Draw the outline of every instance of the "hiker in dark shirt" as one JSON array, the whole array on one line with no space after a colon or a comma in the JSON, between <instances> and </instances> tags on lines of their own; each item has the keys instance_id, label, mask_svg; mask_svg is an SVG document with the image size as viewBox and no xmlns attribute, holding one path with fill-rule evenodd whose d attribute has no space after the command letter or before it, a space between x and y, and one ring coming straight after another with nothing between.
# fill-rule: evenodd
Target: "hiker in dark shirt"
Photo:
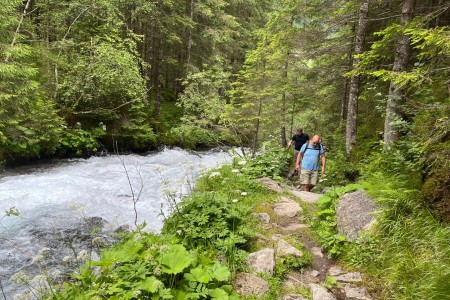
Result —
<instances>
[{"instance_id":1,"label":"hiker in dark shirt","mask_svg":"<svg viewBox=\"0 0 450 300\"><path fill-rule=\"evenodd\" d=\"M297 158L298 155L302 146L309 140L309 136L307 134L303 133L303 129L302 128L298 128L296 132L297 133L293 135L287 146L289 149L293 143L295 142L294 149L294 162L296 162Z\"/></svg>"}]
</instances>

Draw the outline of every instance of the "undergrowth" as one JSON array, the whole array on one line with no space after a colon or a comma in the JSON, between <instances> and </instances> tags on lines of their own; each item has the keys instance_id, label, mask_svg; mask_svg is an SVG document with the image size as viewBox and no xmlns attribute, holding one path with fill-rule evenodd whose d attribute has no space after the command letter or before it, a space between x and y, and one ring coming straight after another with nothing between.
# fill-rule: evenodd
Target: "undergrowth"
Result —
<instances>
[{"instance_id":1,"label":"undergrowth","mask_svg":"<svg viewBox=\"0 0 450 300\"><path fill-rule=\"evenodd\" d=\"M372 281L373 289L377 292L380 299L406 300L411 299L450 299L449 289L450 275L450 226L439 221L428 208L420 190L422 173L413 153L396 149L383 153L375 153L365 159L360 165L362 177L358 184L333 189L324 195L318 202L318 210L313 224L323 246L331 256L337 257L350 266L362 269ZM335 205L341 195L361 188L378 203L379 209L375 231L362 234L355 242L350 242L337 233Z\"/></svg>"},{"instance_id":2,"label":"undergrowth","mask_svg":"<svg viewBox=\"0 0 450 300\"><path fill-rule=\"evenodd\" d=\"M46 299L221 299L240 299L230 284L236 272L246 270L245 259L255 236L256 221L250 215L253 209L264 201L272 201L276 194L265 189L251 178L269 175L274 178L279 177L284 169L282 161L274 167L260 172L268 163L286 157L282 151L275 151L272 155L259 156L254 159L236 157L231 164L206 173L198 179L194 190L179 203L170 202L171 214L165 221L162 233L157 235L144 232L141 227L124 237L123 241L112 248L102 251L98 260L89 260L84 264L80 265L78 271L68 280L47 290ZM281 264L285 269L299 267L308 262L304 260L287 260ZM282 275L270 279L270 295L275 295Z\"/></svg>"}]
</instances>

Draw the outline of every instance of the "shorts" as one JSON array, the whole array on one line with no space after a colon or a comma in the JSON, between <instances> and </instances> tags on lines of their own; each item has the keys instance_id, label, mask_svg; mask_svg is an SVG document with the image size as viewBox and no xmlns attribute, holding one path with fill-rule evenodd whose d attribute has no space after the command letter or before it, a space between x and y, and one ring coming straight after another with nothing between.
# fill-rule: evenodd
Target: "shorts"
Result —
<instances>
[{"instance_id":1,"label":"shorts","mask_svg":"<svg viewBox=\"0 0 450 300\"><path fill-rule=\"evenodd\" d=\"M294 163L295 165L298 156L300 152L301 151L295 150L294 151Z\"/></svg>"},{"instance_id":2,"label":"shorts","mask_svg":"<svg viewBox=\"0 0 450 300\"><path fill-rule=\"evenodd\" d=\"M318 171L316 170L311 170L301 169L300 176L300 184L305 184L316 185L318 178Z\"/></svg>"}]
</instances>

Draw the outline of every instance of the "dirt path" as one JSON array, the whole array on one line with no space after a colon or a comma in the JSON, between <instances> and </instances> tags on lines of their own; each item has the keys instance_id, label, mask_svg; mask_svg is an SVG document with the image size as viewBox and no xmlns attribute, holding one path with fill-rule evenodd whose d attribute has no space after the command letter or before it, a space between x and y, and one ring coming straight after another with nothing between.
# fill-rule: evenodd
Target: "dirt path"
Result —
<instances>
[{"instance_id":1,"label":"dirt path","mask_svg":"<svg viewBox=\"0 0 450 300\"><path fill-rule=\"evenodd\" d=\"M307 267L290 269L282 278L281 288L279 292L279 299L290 300L301 300L305 299L322 300L345 300L349 299L364 300L372 299L363 285L362 275L358 272L348 272L339 266L336 261L328 257L313 238L311 230L307 224L304 209L312 209L321 195L303 192L290 187L283 190L275 182L264 178L261 183L268 188L280 194L275 203L264 203L258 207L253 215L259 220L261 225L258 237L257 248L265 249L250 254L252 260L248 264L250 270L257 270L253 273L259 274L269 266L282 264L288 262L299 262L303 259L310 262ZM258 256L263 251L274 253L273 262L267 256ZM286 253L292 254L290 259ZM298 254L298 250L303 254Z\"/></svg>"}]
</instances>

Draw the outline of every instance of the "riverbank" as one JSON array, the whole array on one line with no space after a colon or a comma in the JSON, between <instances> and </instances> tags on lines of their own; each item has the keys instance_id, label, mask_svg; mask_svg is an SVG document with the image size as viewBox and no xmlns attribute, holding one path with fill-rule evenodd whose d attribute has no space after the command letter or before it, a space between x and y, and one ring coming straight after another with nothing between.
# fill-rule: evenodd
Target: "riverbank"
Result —
<instances>
[{"instance_id":1,"label":"riverbank","mask_svg":"<svg viewBox=\"0 0 450 300\"><path fill-rule=\"evenodd\" d=\"M77 268L74 277L65 279L65 283L55 288L56 294L46 295L46 299L66 299L99 298L138 299L149 297L179 299L238 299L237 291L247 299L399 299L447 299L445 290L449 268L438 268L437 266L449 266L448 258L449 246L445 244L449 227L432 220L414 197L404 198L413 195L406 190L405 182L380 182L377 174L368 175L358 188L363 188L385 207L374 230L353 242L339 238L334 220L336 199L333 195L351 191L354 187L342 188L319 205L305 199L294 196L295 186L284 186L273 192L254 179L264 171L266 176L278 178L288 166L289 156L285 152L273 150L249 161L236 157L231 164L211 171L200 178L193 192L180 203L172 202L170 217L166 218L161 235L150 234L139 229L123 237L123 241L112 248L104 249L99 259L91 261L79 255L69 258ZM424 247L423 255L417 255L415 244ZM314 225L326 213L327 219L318 227ZM264 257L269 259L267 263L257 265ZM254 285L246 285L249 279L254 281ZM414 211L405 211L414 204ZM407 233L404 240L398 239ZM288 255L279 255L287 250ZM415 224L410 229L407 224ZM320 230L327 234L321 235Z\"/></svg>"},{"instance_id":2,"label":"riverbank","mask_svg":"<svg viewBox=\"0 0 450 300\"><path fill-rule=\"evenodd\" d=\"M146 231L159 232L163 225L163 218L160 213L169 211L167 199L168 192L176 196L177 201L185 194L189 192L197 176L209 169L231 161L230 153L221 151L191 152L174 148L145 156L137 155L94 157L87 159L78 159L58 160L51 165L43 164L11 170L3 174L0 183L0 235L2 242L0 246L0 278L8 299L12 299L14 293L21 291L17 286L8 284L10 277L19 270L23 270L31 280L45 269L48 276L57 279L68 274L75 264L72 259L69 263L62 260L67 256L72 257L82 251L97 253L100 245L110 245L109 236L127 228L132 229L136 228L135 224L146 224ZM32 262L40 250L49 248L47 259L43 260L37 265ZM9 211L13 206L18 215L4 216L5 211ZM64 274L53 276L54 267ZM98 246L94 241L102 241Z\"/></svg>"}]
</instances>

